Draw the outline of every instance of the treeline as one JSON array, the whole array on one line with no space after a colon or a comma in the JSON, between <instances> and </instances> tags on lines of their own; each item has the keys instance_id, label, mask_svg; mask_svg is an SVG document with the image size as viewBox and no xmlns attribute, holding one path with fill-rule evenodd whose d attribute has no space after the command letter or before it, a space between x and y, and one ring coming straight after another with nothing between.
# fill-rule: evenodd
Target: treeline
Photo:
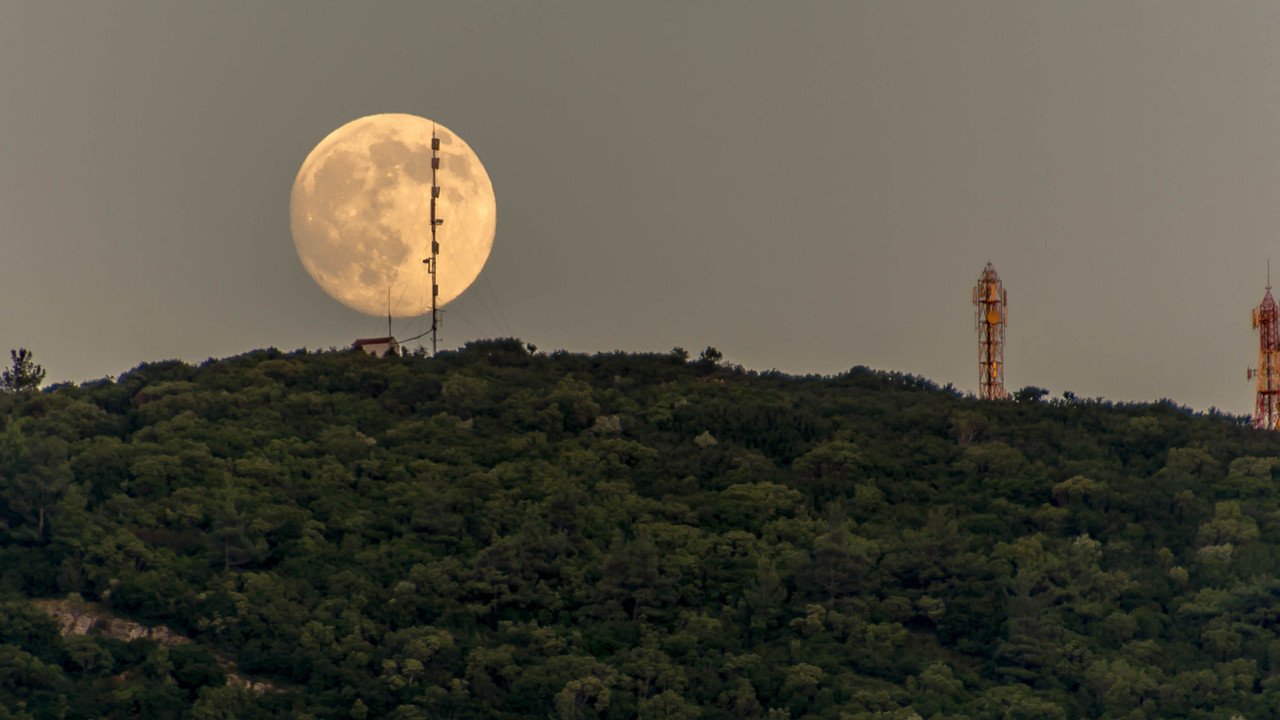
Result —
<instances>
[{"instance_id":1,"label":"treeline","mask_svg":"<svg viewBox=\"0 0 1280 720\"><path fill-rule=\"evenodd\" d=\"M722 363L719 354L542 354L515 340L475 343L439 357L261 351L196 367L175 361L144 365L117 379L0 395L0 718L355 718L687 718L747 720L757 718L1259 718L1280 716L1280 513L1276 482L1280 437L1250 429L1240 418L1192 413L1171 403L1118 405L1026 388L1010 402L980 402L920 378L858 369L830 378L747 372ZM175 647L89 635L64 637L30 599L69 595L143 623L165 624L195 641ZM219 657L279 690L263 692L228 685Z\"/></svg>"}]
</instances>

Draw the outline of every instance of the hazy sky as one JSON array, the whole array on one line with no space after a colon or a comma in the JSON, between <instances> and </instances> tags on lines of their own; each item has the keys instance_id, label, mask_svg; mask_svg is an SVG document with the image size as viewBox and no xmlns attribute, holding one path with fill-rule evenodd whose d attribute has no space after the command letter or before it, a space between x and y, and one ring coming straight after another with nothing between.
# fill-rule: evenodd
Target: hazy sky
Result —
<instances>
[{"instance_id":1,"label":"hazy sky","mask_svg":"<svg viewBox=\"0 0 1280 720\"><path fill-rule=\"evenodd\" d=\"M545 349L663 351L712 345L747 368L831 374L859 365L910 372L976 391L977 355L970 291L987 260L994 262L1010 294L1007 382L1120 400L1172 399L1199 409L1252 410L1245 367L1258 361L1249 310L1262 298L1268 256L1280 263L1280 8L1276 2L595 2L30 2L0 2L0 349L28 346L56 381L120 375L143 361L221 357L261 347L326 348L385 331L385 322L344 308L317 288L297 258L289 232L290 186L307 152L329 132L360 115L399 111L437 119L461 135L486 164L498 201L497 236L483 277L446 314L444 340L451 347L475 338L514 335ZM421 321L399 321L401 337L420 331Z\"/></svg>"}]
</instances>

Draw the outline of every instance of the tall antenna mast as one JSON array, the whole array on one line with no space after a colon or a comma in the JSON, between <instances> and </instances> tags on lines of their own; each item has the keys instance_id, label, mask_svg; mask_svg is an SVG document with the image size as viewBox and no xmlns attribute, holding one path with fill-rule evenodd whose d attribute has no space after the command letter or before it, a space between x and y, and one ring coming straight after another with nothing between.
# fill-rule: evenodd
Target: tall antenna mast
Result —
<instances>
[{"instance_id":1,"label":"tall antenna mast","mask_svg":"<svg viewBox=\"0 0 1280 720\"><path fill-rule=\"evenodd\" d=\"M1259 332L1259 360L1257 369L1249 368L1246 373L1247 379L1257 378L1255 411L1253 421L1255 427L1268 430L1280 430L1280 311L1271 293L1268 262L1268 281L1263 300L1252 312L1253 327Z\"/></svg>"},{"instance_id":2,"label":"tall antenna mast","mask_svg":"<svg viewBox=\"0 0 1280 720\"><path fill-rule=\"evenodd\" d=\"M433 357L437 354L438 333L440 322L440 311L438 305L438 286L437 279L439 244L437 240L437 227L442 224L444 220L437 218L437 201L440 195L440 189L437 183L437 172L439 168L439 160L438 153L440 145L433 123L433 132L431 144L432 152L431 168L432 172L432 180L430 204L431 257L422 261L427 265L431 283L431 311L432 317L430 331Z\"/></svg>"},{"instance_id":3,"label":"tall antenna mast","mask_svg":"<svg viewBox=\"0 0 1280 720\"><path fill-rule=\"evenodd\" d=\"M979 340L979 399L1007 399L1003 378L1003 358L1005 331L1008 319L1007 296L1000 279L990 261L985 267L972 294L972 300L975 307L975 319Z\"/></svg>"}]
</instances>

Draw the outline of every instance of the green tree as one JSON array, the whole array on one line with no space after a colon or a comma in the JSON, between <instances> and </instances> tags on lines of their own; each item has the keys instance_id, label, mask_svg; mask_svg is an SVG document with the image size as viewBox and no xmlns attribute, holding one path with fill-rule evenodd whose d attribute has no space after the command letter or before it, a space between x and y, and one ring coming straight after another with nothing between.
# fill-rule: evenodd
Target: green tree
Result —
<instances>
[{"instance_id":1,"label":"green tree","mask_svg":"<svg viewBox=\"0 0 1280 720\"><path fill-rule=\"evenodd\" d=\"M697 362L699 369L706 371L715 370L723 359L723 354L717 349L709 345L701 354Z\"/></svg>"},{"instance_id":2,"label":"green tree","mask_svg":"<svg viewBox=\"0 0 1280 720\"><path fill-rule=\"evenodd\" d=\"M23 422L10 425L0 437L0 468L9 481L0 488L0 495L10 512L35 525L35 537L44 538L49 512L66 491L73 479L67 458L69 444L59 438L48 438L37 436L25 436L20 432ZM4 514L0 511L0 524Z\"/></svg>"},{"instance_id":3,"label":"green tree","mask_svg":"<svg viewBox=\"0 0 1280 720\"><path fill-rule=\"evenodd\" d=\"M46 373L43 367L33 361L33 354L24 347L17 350L11 350L12 367L0 373L0 388L14 392L19 392L37 389L43 383Z\"/></svg>"}]
</instances>

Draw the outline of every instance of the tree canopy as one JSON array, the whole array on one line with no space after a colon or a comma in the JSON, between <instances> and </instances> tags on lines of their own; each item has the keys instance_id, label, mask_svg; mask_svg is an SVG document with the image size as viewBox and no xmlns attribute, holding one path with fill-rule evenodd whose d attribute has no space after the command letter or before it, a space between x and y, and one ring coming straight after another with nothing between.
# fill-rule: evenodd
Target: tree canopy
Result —
<instances>
[{"instance_id":1,"label":"tree canopy","mask_svg":"<svg viewBox=\"0 0 1280 720\"><path fill-rule=\"evenodd\" d=\"M10 351L12 363L12 367L0 372L0 388L17 392L38 389L44 380L46 373L43 367L33 362L33 354L23 347L22 349Z\"/></svg>"},{"instance_id":2,"label":"tree canopy","mask_svg":"<svg viewBox=\"0 0 1280 720\"><path fill-rule=\"evenodd\" d=\"M175 361L145 364L118 378L0 397L0 718L598 718L831 718L1268 718L1280 712L1280 492L1280 437L1221 413L1197 414L1171 403L1115 404L1027 388L1008 402L983 402L909 375L857 368L831 378L742 371L710 348L693 362L683 350L653 355L541 353L516 340L496 340L429 357L374 358L360 352L257 352L195 366ZM71 596L143 624L164 624L193 641L178 647L95 634L64 636L31 599ZM266 692L229 683L230 669L271 685Z\"/></svg>"}]
</instances>

